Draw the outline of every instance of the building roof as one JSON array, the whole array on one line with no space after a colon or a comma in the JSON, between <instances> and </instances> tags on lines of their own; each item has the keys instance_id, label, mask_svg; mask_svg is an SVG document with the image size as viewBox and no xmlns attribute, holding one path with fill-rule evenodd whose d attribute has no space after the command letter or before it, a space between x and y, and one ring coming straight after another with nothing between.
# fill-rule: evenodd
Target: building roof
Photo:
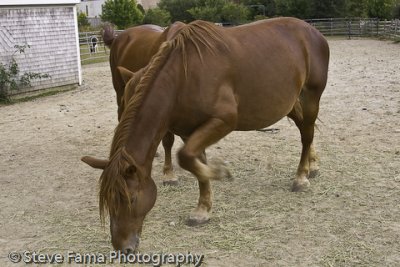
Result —
<instances>
[{"instance_id":1,"label":"building roof","mask_svg":"<svg viewBox=\"0 0 400 267\"><path fill-rule=\"evenodd\" d=\"M80 0L1 0L0 2L0 6L13 6L26 5L24 6L33 5L48 5L67 4L76 4L80 3Z\"/></svg>"}]
</instances>

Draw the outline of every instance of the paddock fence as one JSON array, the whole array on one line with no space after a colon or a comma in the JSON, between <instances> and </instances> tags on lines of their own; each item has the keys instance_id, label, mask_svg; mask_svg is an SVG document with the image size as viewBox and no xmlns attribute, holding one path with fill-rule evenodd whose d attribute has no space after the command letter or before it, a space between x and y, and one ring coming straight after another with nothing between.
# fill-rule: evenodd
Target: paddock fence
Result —
<instances>
[{"instance_id":1,"label":"paddock fence","mask_svg":"<svg viewBox=\"0 0 400 267\"><path fill-rule=\"evenodd\" d=\"M102 37L100 31L95 31L91 32L79 32L79 41L81 61L82 64L86 64L100 62L108 60L109 50L105 45Z\"/></svg>"},{"instance_id":2,"label":"paddock fence","mask_svg":"<svg viewBox=\"0 0 400 267\"><path fill-rule=\"evenodd\" d=\"M395 39L400 38L400 19L392 20L382 20L371 18L366 19L364 18L331 18L329 19L311 19L305 20L310 24L317 28L320 32L326 36L347 36L348 38L355 37L382 37L391 39Z\"/></svg>"},{"instance_id":3,"label":"paddock fence","mask_svg":"<svg viewBox=\"0 0 400 267\"><path fill-rule=\"evenodd\" d=\"M329 18L327 19L307 19L305 21L317 28L320 32L326 36L345 36L350 39L353 37L379 37L400 40L400 19L392 20L386 20L358 18ZM79 33L79 39L81 58L81 63L84 64L107 61L109 54L109 50L105 45L99 30L95 32L83 32ZM116 31L117 34L122 31Z\"/></svg>"}]
</instances>

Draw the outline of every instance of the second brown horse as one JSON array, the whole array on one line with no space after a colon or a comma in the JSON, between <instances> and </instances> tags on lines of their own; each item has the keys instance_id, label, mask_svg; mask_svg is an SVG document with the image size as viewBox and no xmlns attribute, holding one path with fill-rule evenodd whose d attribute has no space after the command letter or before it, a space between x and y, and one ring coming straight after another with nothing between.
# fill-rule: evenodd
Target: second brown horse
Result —
<instances>
[{"instance_id":1,"label":"second brown horse","mask_svg":"<svg viewBox=\"0 0 400 267\"><path fill-rule=\"evenodd\" d=\"M118 120L120 120L123 110L124 109L122 99L124 96L125 83L119 67L122 67L132 72L136 72L147 65L154 54L156 54L161 44L168 39L173 37L185 24L178 22L173 24L164 31L164 28L156 25L142 25L130 28L115 36L115 31L111 25L106 25L102 32L102 37L106 46L110 48L110 54L109 61L111 70L113 86L115 90L118 109ZM171 151L174 141L174 136L171 132L167 132L162 141L164 149L165 155L163 184L175 185L179 182L173 171Z\"/></svg>"}]
</instances>

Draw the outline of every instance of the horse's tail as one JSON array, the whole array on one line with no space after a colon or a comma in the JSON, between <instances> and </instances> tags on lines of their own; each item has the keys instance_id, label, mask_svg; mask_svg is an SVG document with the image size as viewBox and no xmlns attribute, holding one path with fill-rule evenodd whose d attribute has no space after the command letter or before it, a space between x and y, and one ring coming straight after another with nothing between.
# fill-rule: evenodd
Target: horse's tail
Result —
<instances>
[{"instance_id":1,"label":"horse's tail","mask_svg":"<svg viewBox=\"0 0 400 267\"><path fill-rule=\"evenodd\" d=\"M108 24L104 26L102 32L102 37L105 45L110 48L115 38L114 31L112 25Z\"/></svg>"}]
</instances>

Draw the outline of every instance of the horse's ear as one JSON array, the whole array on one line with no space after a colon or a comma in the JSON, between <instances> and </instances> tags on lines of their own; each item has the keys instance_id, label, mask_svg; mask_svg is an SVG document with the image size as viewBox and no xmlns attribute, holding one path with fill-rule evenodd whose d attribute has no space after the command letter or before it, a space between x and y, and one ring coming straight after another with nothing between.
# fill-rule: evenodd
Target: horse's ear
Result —
<instances>
[{"instance_id":1,"label":"horse's ear","mask_svg":"<svg viewBox=\"0 0 400 267\"><path fill-rule=\"evenodd\" d=\"M186 26L186 24L182 22L176 21L178 22L175 22L171 25L165 30L166 34L166 39L167 41L172 39L179 33L182 28Z\"/></svg>"},{"instance_id":2,"label":"horse's ear","mask_svg":"<svg viewBox=\"0 0 400 267\"><path fill-rule=\"evenodd\" d=\"M118 66L117 68L125 84L134 76L134 72L131 71L121 66Z\"/></svg>"},{"instance_id":3,"label":"horse's ear","mask_svg":"<svg viewBox=\"0 0 400 267\"><path fill-rule=\"evenodd\" d=\"M103 169L103 171L109 162L109 160L96 159L96 158L88 156L85 156L81 158L81 160L90 166L97 169Z\"/></svg>"}]
</instances>

